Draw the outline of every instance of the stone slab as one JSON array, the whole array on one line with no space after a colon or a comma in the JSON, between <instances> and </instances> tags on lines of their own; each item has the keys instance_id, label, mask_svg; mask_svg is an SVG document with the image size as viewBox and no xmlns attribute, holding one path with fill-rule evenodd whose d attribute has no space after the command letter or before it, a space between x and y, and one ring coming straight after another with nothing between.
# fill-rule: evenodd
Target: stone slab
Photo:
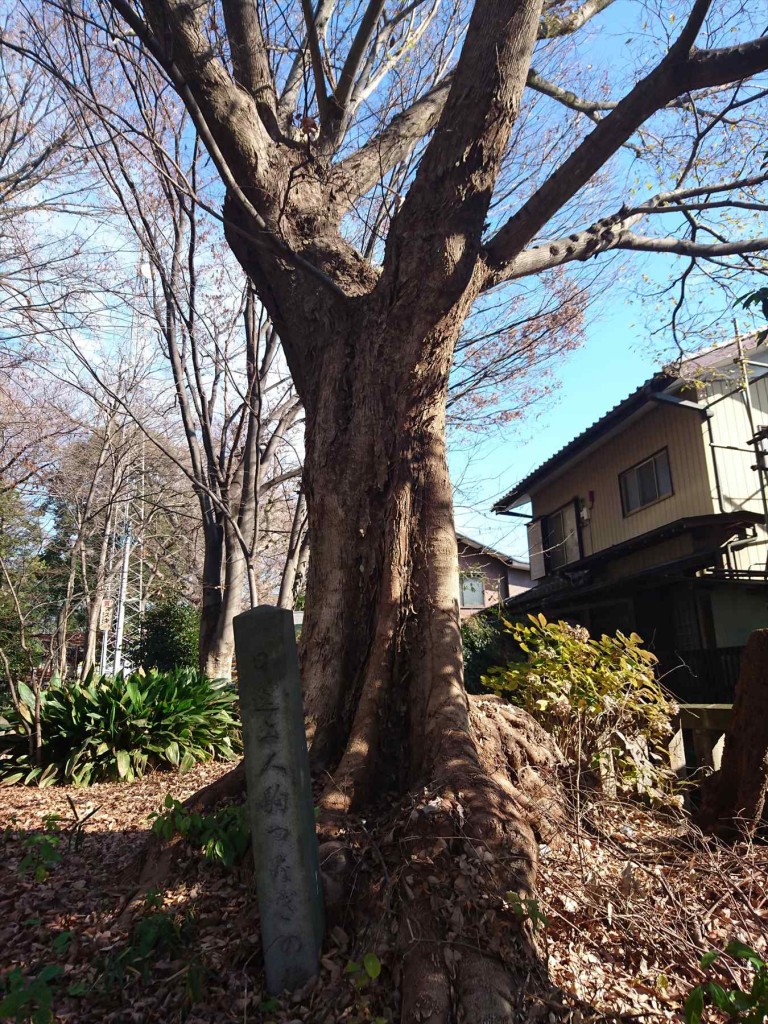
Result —
<instances>
[{"instance_id":1,"label":"stone slab","mask_svg":"<svg viewBox=\"0 0 768 1024\"><path fill-rule=\"evenodd\" d=\"M293 617L290 611L262 605L235 617L234 625L245 760L248 812L253 849L257 892L268 990L273 994L299 988L317 973L324 926L324 913L318 861L317 842Z\"/></svg>"}]
</instances>

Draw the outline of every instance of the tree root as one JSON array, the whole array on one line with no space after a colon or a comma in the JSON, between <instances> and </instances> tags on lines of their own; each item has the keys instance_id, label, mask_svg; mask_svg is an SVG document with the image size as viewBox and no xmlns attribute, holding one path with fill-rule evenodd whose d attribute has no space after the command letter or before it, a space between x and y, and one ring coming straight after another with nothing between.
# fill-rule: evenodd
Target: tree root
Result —
<instances>
[{"instance_id":1,"label":"tree root","mask_svg":"<svg viewBox=\"0 0 768 1024\"><path fill-rule=\"evenodd\" d=\"M124 902L117 920L119 924L125 924L149 892L160 891L164 889L185 848L185 841L177 835L167 842L154 833L149 833L145 845L123 872L123 877L129 882L134 881L130 895ZM202 814L208 813L224 802L230 802L245 796L245 762L241 760L232 770L194 793L182 803L186 809Z\"/></svg>"},{"instance_id":2,"label":"tree root","mask_svg":"<svg viewBox=\"0 0 768 1024\"><path fill-rule=\"evenodd\" d=\"M467 1022L482 1024L512 1024L536 1015L535 1007L553 994L541 953L535 910L535 892L539 841L552 841L567 811L557 774L564 761L552 739L526 713L493 700L472 701L471 722L479 759L473 778L463 770L458 785L440 787L440 795L429 799L429 790L412 811L399 843L408 853L407 872L401 869L403 891L398 932L399 950L404 964L401 1024Z\"/></svg>"},{"instance_id":3,"label":"tree root","mask_svg":"<svg viewBox=\"0 0 768 1024\"><path fill-rule=\"evenodd\" d=\"M245 798L245 763L242 759L234 768L222 776L193 794L183 802L183 806L189 810L204 814L214 809L223 802L230 802Z\"/></svg>"},{"instance_id":4,"label":"tree root","mask_svg":"<svg viewBox=\"0 0 768 1024\"><path fill-rule=\"evenodd\" d=\"M568 812L560 778L564 760L550 736L525 713L495 698L481 697L469 701L470 734L457 734L455 744L446 743L431 782L397 802L367 811L365 820L350 812L342 822L337 813L322 815L319 825L321 866L327 903L329 935L336 925L351 933L357 950L374 950L389 962L394 983L400 992L401 1024L517 1024L546 1015L559 996L549 983L534 909L539 842L553 843ZM185 846L180 839L164 844L153 835L141 860L136 891L124 907L121 922L134 913L146 891L164 887ZM184 806L203 814L223 802L243 795L243 764L189 798Z\"/></svg>"}]
</instances>

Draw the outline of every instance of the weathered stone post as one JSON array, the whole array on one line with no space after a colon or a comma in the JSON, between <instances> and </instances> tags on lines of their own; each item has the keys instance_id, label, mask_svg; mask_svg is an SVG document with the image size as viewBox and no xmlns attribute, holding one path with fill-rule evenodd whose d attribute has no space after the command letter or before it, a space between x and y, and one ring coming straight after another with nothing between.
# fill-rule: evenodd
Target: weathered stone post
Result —
<instances>
[{"instance_id":1,"label":"weathered stone post","mask_svg":"<svg viewBox=\"0 0 768 1024\"><path fill-rule=\"evenodd\" d=\"M758 629L751 634L743 651L730 721L726 730L720 770L705 779L702 788L698 823L703 829L727 836L742 831L752 835L758 830L768 830L768 629Z\"/></svg>"},{"instance_id":2,"label":"weathered stone post","mask_svg":"<svg viewBox=\"0 0 768 1024\"><path fill-rule=\"evenodd\" d=\"M262 605L235 617L234 628L244 746L248 811L252 841L267 985L272 994L299 988L317 973L324 918L309 768L293 618L291 611Z\"/></svg>"}]
</instances>

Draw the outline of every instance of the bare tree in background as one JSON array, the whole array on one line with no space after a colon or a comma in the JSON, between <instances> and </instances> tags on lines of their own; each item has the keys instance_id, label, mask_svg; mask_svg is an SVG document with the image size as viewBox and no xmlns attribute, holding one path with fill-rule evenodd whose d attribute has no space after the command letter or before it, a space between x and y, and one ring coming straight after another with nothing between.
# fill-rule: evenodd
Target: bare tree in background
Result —
<instances>
[{"instance_id":1,"label":"bare tree in background","mask_svg":"<svg viewBox=\"0 0 768 1024\"><path fill-rule=\"evenodd\" d=\"M57 381L41 377L37 367L25 360L13 360L0 369L0 492L24 486L44 475L55 460L57 445L64 444L78 426L72 412L72 395Z\"/></svg>"},{"instance_id":2,"label":"bare tree in background","mask_svg":"<svg viewBox=\"0 0 768 1024\"><path fill-rule=\"evenodd\" d=\"M63 100L33 66L8 46L0 46L0 373L18 364L40 347L42 331L55 332L60 317L66 313L70 329L86 315L89 281L98 277L98 253L85 255L93 226L83 216L83 198L90 185L82 153L72 147L76 133ZM23 23L17 10L0 20L0 38L7 42L23 40Z\"/></svg>"},{"instance_id":3,"label":"bare tree in background","mask_svg":"<svg viewBox=\"0 0 768 1024\"><path fill-rule=\"evenodd\" d=\"M294 441L302 410L280 351L279 338L252 290L222 244L211 239L211 219L197 199L205 162L194 129L159 76L142 77L117 118L81 122L83 140L107 188L112 227L139 250L138 289L127 282L120 298L133 319L130 330L142 335L146 376L144 413L135 403L123 402L124 413L147 426L147 404L154 400L181 424L188 452L181 463L199 503L204 551L202 575L200 666L210 677L229 677L234 650L232 619L242 609L244 593L251 605L259 601L258 563L265 550L286 548L292 524L275 521L286 500L291 504L301 471ZM70 343L107 395L111 391L106 378L76 337ZM101 77L95 69L82 77L82 91L96 108ZM152 443L169 452L160 430L152 431ZM126 53L116 55L125 72Z\"/></svg>"},{"instance_id":4,"label":"bare tree in background","mask_svg":"<svg viewBox=\"0 0 768 1024\"><path fill-rule=\"evenodd\" d=\"M67 659L68 638L74 621L86 636L79 668L84 674L96 664L103 605L109 594L117 597L121 547L126 531L132 534L135 560L140 564L141 592L137 597L143 607L159 594L185 595L191 578L195 581L195 525L186 476L150 442L124 409L127 397L123 394L100 406L91 402L89 423L59 454L55 471L48 476L41 491L57 526L49 546L49 556L55 549L59 559L58 601L54 610L57 624L50 648L57 673L64 679L70 670Z\"/></svg>"}]
</instances>

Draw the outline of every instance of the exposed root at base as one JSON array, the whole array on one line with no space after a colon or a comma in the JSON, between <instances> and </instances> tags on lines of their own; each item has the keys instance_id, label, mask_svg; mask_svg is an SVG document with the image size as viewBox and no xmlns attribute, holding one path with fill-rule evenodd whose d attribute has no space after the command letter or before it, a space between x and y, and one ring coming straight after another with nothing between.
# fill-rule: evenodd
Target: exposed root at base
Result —
<instances>
[{"instance_id":1,"label":"exposed root at base","mask_svg":"<svg viewBox=\"0 0 768 1024\"><path fill-rule=\"evenodd\" d=\"M136 1019L221 1024L265 1020L279 1024L370 1024L378 1018L396 1024L404 1013L424 1024L424 1009L453 1023L473 1024L495 1014L522 1024L636 1024L638 1020L677 1024L690 989L706 979L698 965L702 953L738 938L767 959L768 846L752 843L726 844L703 837L683 814L607 798L592 790L584 796L581 816L568 812L555 839L541 846L537 889L522 901L500 894L505 874L515 871L515 859L487 861L487 848L470 835L467 808L443 797L438 783L345 820L323 860L341 887L332 903L318 978L302 991L271 1000L265 989L257 908L246 870L224 871L192 847L169 871L166 888L124 925L114 923L128 887L120 884L120 870L150 810L158 808L166 787L187 793L190 777L168 775L159 788L156 777L99 787L98 801L106 813L90 818L81 850L70 850L41 885L16 873L31 834L41 833L46 814L66 814L68 795L80 805L90 798L83 789L5 790L6 829L0 830L0 853L13 884L0 899L0 953L31 977L44 959L66 969L66 979L53 1000L57 1019L87 1024L125 1024L129 1008ZM182 947L171 957L149 954L140 971L129 971L116 988L104 989L101 972L130 948L136 924L160 911L183 930ZM748 965L722 957L707 973L721 984L748 990L754 973ZM74 934L68 951L56 950L50 942L64 927ZM537 949L527 975L527 928ZM201 990L191 989L192 965L198 972ZM494 990L494 1004L484 1002L483 988Z\"/></svg>"},{"instance_id":2,"label":"exposed root at base","mask_svg":"<svg viewBox=\"0 0 768 1024\"><path fill-rule=\"evenodd\" d=\"M185 842L178 836L166 841L151 832L144 847L124 872L124 878L129 881L136 880L133 892L123 903L117 920L124 926L148 893L164 889L185 848ZM183 802L183 806L190 811L207 814L223 803L245 798L245 767L242 759L234 768L194 793Z\"/></svg>"},{"instance_id":3,"label":"exposed root at base","mask_svg":"<svg viewBox=\"0 0 768 1024\"><path fill-rule=\"evenodd\" d=\"M390 921L387 939L398 965L402 1024L450 1024L459 1020L481 1024L508 1024L529 1019L531 1005L552 995L535 925L526 909L535 892L539 842L552 839L566 811L558 774L564 761L552 739L525 713L492 700L472 701L471 722L476 756L466 758L466 738L433 782L407 798L394 813L383 812L378 830L389 827L375 847L388 891ZM346 887L335 873L329 911L332 922L343 920L363 868L352 858ZM335 833L337 847L346 830L335 814L321 821L321 830ZM355 919L365 932L365 896L355 908ZM381 921L381 905L366 908L371 921ZM380 885L372 884L369 897L380 901Z\"/></svg>"}]
</instances>

